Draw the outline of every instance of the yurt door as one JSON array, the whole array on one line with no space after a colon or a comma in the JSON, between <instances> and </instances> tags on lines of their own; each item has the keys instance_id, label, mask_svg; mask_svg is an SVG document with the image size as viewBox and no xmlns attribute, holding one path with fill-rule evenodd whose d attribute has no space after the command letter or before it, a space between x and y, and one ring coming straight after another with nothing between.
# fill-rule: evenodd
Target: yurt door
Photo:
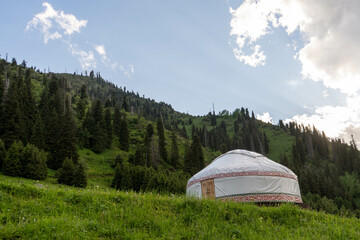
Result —
<instances>
[{"instance_id":1,"label":"yurt door","mask_svg":"<svg viewBox=\"0 0 360 240\"><path fill-rule=\"evenodd\" d=\"M214 179L210 179L208 180L202 181L201 184L202 198L215 199L215 190Z\"/></svg>"}]
</instances>

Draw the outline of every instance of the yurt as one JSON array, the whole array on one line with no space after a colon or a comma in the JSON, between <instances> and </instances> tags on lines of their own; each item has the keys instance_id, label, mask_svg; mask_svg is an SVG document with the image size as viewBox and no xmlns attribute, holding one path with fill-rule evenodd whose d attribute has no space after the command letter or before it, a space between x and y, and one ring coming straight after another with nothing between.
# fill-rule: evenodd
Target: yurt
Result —
<instances>
[{"instance_id":1,"label":"yurt","mask_svg":"<svg viewBox=\"0 0 360 240\"><path fill-rule=\"evenodd\" d=\"M189 179L186 192L188 196L194 196L200 198L205 198L227 200L231 200L243 202L287 202L302 203L301 195L297 177L290 169L269 159L261 154L245 150L239 150L230 151L220 156L214 160L206 167Z\"/></svg>"}]
</instances>

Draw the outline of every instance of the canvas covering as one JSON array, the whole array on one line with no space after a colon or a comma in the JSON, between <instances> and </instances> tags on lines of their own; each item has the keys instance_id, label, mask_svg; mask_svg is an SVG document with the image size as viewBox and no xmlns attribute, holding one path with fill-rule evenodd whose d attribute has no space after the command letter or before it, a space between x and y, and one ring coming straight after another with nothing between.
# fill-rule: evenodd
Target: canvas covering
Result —
<instances>
[{"instance_id":1,"label":"canvas covering","mask_svg":"<svg viewBox=\"0 0 360 240\"><path fill-rule=\"evenodd\" d=\"M245 150L238 149L226 153L216 158L213 162L196 174L188 181L187 188L187 195L203 198L201 183L210 179L214 179L215 195L215 199L233 199L238 201L265 202L302 202L300 192L297 176L288 168L267 158L260 154Z\"/></svg>"}]
</instances>

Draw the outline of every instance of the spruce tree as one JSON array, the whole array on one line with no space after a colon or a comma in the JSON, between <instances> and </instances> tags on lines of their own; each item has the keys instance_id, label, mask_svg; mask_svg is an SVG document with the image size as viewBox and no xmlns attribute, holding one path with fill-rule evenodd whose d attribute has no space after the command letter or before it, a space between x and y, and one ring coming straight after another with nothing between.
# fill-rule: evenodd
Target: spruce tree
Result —
<instances>
[{"instance_id":1,"label":"spruce tree","mask_svg":"<svg viewBox=\"0 0 360 240\"><path fill-rule=\"evenodd\" d=\"M192 153L191 148L187 142L185 146L184 164L184 171L192 175L195 173L196 173L196 169L195 164L194 157Z\"/></svg>"},{"instance_id":2,"label":"spruce tree","mask_svg":"<svg viewBox=\"0 0 360 240\"><path fill-rule=\"evenodd\" d=\"M24 177L37 180L41 180L45 179L47 175L46 154L43 150L39 150L36 146L30 144L26 144L28 145L24 148L23 157L23 165L24 163L23 169Z\"/></svg>"},{"instance_id":3,"label":"spruce tree","mask_svg":"<svg viewBox=\"0 0 360 240\"><path fill-rule=\"evenodd\" d=\"M138 146L135 154L134 165L144 166L146 165L144 160L142 152L140 147Z\"/></svg>"},{"instance_id":4,"label":"spruce tree","mask_svg":"<svg viewBox=\"0 0 360 240\"><path fill-rule=\"evenodd\" d=\"M200 139L196 134L193 138L192 144L191 147L191 152L193 156L195 164L195 167L196 171L199 171L205 167L204 157L203 154L202 147Z\"/></svg>"},{"instance_id":5,"label":"spruce tree","mask_svg":"<svg viewBox=\"0 0 360 240\"><path fill-rule=\"evenodd\" d=\"M114 178L113 178L111 186L112 187L116 189L120 189L122 184L122 169L120 164L117 164L115 170Z\"/></svg>"},{"instance_id":6,"label":"spruce tree","mask_svg":"<svg viewBox=\"0 0 360 240\"><path fill-rule=\"evenodd\" d=\"M62 164L66 157L71 158L76 165L78 158L77 146L76 129L76 125L73 116L72 109L70 105L69 100L70 99L66 98L65 103L65 112L61 122L61 130L58 148L57 151L57 158L56 156L57 162L57 168L61 168Z\"/></svg>"},{"instance_id":7,"label":"spruce tree","mask_svg":"<svg viewBox=\"0 0 360 240\"><path fill-rule=\"evenodd\" d=\"M75 177L76 169L72 159L67 157L66 157L62 165L62 167L59 174L58 181L59 183L71 186L75 184L75 180L74 182Z\"/></svg>"},{"instance_id":8,"label":"spruce tree","mask_svg":"<svg viewBox=\"0 0 360 240\"><path fill-rule=\"evenodd\" d=\"M14 141L10 148L8 149L6 157L3 166L3 172L5 175L14 176L23 176L23 171L22 173L23 168L21 164L23 156L24 147L21 141Z\"/></svg>"},{"instance_id":9,"label":"spruce tree","mask_svg":"<svg viewBox=\"0 0 360 240\"><path fill-rule=\"evenodd\" d=\"M110 148L112 143L113 135L113 130L112 121L111 112L109 108L108 107L105 111L105 115L104 119L105 123L106 139L105 137L106 148Z\"/></svg>"},{"instance_id":10,"label":"spruce tree","mask_svg":"<svg viewBox=\"0 0 360 240\"><path fill-rule=\"evenodd\" d=\"M154 131L153 129L153 125L150 123L148 123L146 128L145 143L145 160L146 164L148 167L152 166L151 148L151 142L153 138Z\"/></svg>"},{"instance_id":11,"label":"spruce tree","mask_svg":"<svg viewBox=\"0 0 360 240\"><path fill-rule=\"evenodd\" d=\"M129 107L127 102L126 95L124 95L123 98L122 104L122 108L125 112L129 112Z\"/></svg>"},{"instance_id":12,"label":"spruce tree","mask_svg":"<svg viewBox=\"0 0 360 240\"><path fill-rule=\"evenodd\" d=\"M26 69L24 89L20 98L21 104L22 109L21 109L24 126L25 130L23 131L25 135L24 137L25 139L25 143L29 142L31 137L33 126L35 119L36 106L34 96L33 98L31 79L31 69Z\"/></svg>"},{"instance_id":13,"label":"spruce tree","mask_svg":"<svg viewBox=\"0 0 360 240\"><path fill-rule=\"evenodd\" d=\"M116 107L114 111L113 118L113 122L114 132L115 136L119 138L121 133L120 134L121 130L121 118L120 111L118 107Z\"/></svg>"},{"instance_id":14,"label":"spruce tree","mask_svg":"<svg viewBox=\"0 0 360 240\"><path fill-rule=\"evenodd\" d=\"M58 151L59 141L61 130L61 123L59 118L55 110L56 109L53 109L49 119L48 120L50 125L52 126L47 126L46 133L46 151L49 152L48 160L47 164L49 168L56 170L61 167L61 163L60 165L58 161Z\"/></svg>"},{"instance_id":15,"label":"spruce tree","mask_svg":"<svg viewBox=\"0 0 360 240\"><path fill-rule=\"evenodd\" d=\"M167 153L165 146L165 140L164 129L163 122L161 118L158 118L157 123L157 130L159 138L158 149L159 149L160 157L161 157L163 161L168 162Z\"/></svg>"},{"instance_id":16,"label":"spruce tree","mask_svg":"<svg viewBox=\"0 0 360 240\"><path fill-rule=\"evenodd\" d=\"M177 142L176 135L174 131L172 132L172 136L171 153L171 164L174 168L178 168L179 166L179 154Z\"/></svg>"},{"instance_id":17,"label":"spruce tree","mask_svg":"<svg viewBox=\"0 0 360 240\"><path fill-rule=\"evenodd\" d=\"M129 150L129 130L127 116L126 112L123 112L122 115L120 129L120 135L119 139L120 145L120 149L125 151L128 152Z\"/></svg>"},{"instance_id":18,"label":"spruce tree","mask_svg":"<svg viewBox=\"0 0 360 240\"><path fill-rule=\"evenodd\" d=\"M77 165L75 171L74 184L76 187L85 188L87 185L87 175L86 175L84 163L80 161Z\"/></svg>"},{"instance_id":19,"label":"spruce tree","mask_svg":"<svg viewBox=\"0 0 360 240\"><path fill-rule=\"evenodd\" d=\"M16 140L20 140L24 139L22 119L22 114L20 109L19 94L21 92L22 84L21 85L22 79L13 77L11 75L10 80L10 85L4 99L3 109L3 113L2 130L4 134L2 138L5 143L6 148L9 148L12 143Z\"/></svg>"},{"instance_id":20,"label":"spruce tree","mask_svg":"<svg viewBox=\"0 0 360 240\"><path fill-rule=\"evenodd\" d=\"M42 120L40 116L39 115L36 119L35 124L34 124L30 140L30 143L33 144L40 149L46 149L45 140L44 126Z\"/></svg>"},{"instance_id":21,"label":"spruce tree","mask_svg":"<svg viewBox=\"0 0 360 240\"><path fill-rule=\"evenodd\" d=\"M268 154L269 152L269 141L265 132L264 130L263 134L264 148L265 153Z\"/></svg>"},{"instance_id":22,"label":"spruce tree","mask_svg":"<svg viewBox=\"0 0 360 240\"><path fill-rule=\"evenodd\" d=\"M2 139L0 139L0 170L1 172L5 159L6 155L6 151L4 141L3 143Z\"/></svg>"}]
</instances>

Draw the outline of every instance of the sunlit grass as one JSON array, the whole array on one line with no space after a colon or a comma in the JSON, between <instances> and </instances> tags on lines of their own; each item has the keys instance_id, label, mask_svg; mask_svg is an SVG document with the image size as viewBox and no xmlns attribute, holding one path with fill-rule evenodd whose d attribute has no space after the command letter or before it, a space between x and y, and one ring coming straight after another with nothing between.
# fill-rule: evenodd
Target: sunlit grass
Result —
<instances>
[{"instance_id":1,"label":"sunlit grass","mask_svg":"<svg viewBox=\"0 0 360 240\"><path fill-rule=\"evenodd\" d=\"M301 209L296 206L284 204L278 207L261 207L251 204L244 204L206 200L189 199L184 196L168 195L161 195L150 193L121 192L106 188L91 186L86 189L81 189L59 185L0 175L0 239L7 239L360 239L360 221Z\"/></svg>"}]
</instances>

